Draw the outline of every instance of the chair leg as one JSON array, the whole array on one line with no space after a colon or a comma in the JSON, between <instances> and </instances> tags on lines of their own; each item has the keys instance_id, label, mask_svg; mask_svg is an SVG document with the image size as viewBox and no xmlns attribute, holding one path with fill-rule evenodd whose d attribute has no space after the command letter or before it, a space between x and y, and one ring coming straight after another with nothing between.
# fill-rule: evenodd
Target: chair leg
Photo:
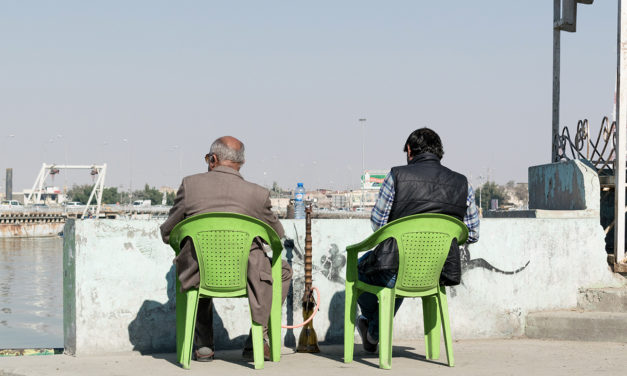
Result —
<instances>
[{"instance_id":1,"label":"chair leg","mask_svg":"<svg viewBox=\"0 0 627 376\"><path fill-rule=\"evenodd\" d=\"M423 311L423 318L425 338L426 358L429 359L439 359L440 355L440 326L441 328L439 309L438 304L438 300L436 296L428 296L422 297Z\"/></svg>"},{"instance_id":2,"label":"chair leg","mask_svg":"<svg viewBox=\"0 0 627 376\"><path fill-rule=\"evenodd\" d=\"M190 365L193 347L193 342L199 295L198 289L192 289L180 295L185 295L185 299L181 299L181 307L177 300L177 310L180 308L184 309L182 312L181 316L183 316L182 332L181 334L183 337L180 343L180 349L177 348L178 358L184 369L189 369ZM178 320L180 317L178 312L177 313L177 330L179 329ZM177 332L177 347L178 345L179 332Z\"/></svg>"},{"instance_id":3,"label":"chair leg","mask_svg":"<svg viewBox=\"0 0 627 376\"><path fill-rule=\"evenodd\" d=\"M279 305L278 316L274 311L276 309L272 309L270 320L268 328L268 332L270 349L270 360L273 362L279 362L281 354L281 322L280 324L281 316L281 308Z\"/></svg>"},{"instance_id":4,"label":"chair leg","mask_svg":"<svg viewBox=\"0 0 627 376\"><path fill-rule=\"evenodd\" d=\"M255 369L264 369L264 359L263 336L263 326L251 320L252 324L252 341L253 345L254 365Z\"/></svg>"},{"instance_id":5,"label":"chair leg","mask_svg":"<svg viewBox=\"0 0 627 376\"><path fill-rule=\"evenodd\" d=\"M280 257L272 264L272 273L273 281L272 288L273 292L272 297L272 301L270 317L268 325L268 331L270 350L270 360L274 362L279 362L281 355L281 328L282 306L282 265Z\"/></svg>"},{"instance_id":6,"label":"chair leg","mask_svg":"<svg viewBox=\"0 0 627 376\"><path fill-rule=\"evenodd\" d=\"M344 362L348 363L352 362L354 353L355 319L357 301L357 297L354 290L354 283L346 282L345 295L345 304L344 327Z\"/></svg>"},{"instance_id":7,"label":"chair leg","mask_svg":"<svg viewBox=\"0 0 627 376\"><path fill-rule=\"evenodd\" d=\"M438 295L439 310L441 317L442 325L447 356L448 366L453 367L454 365L454 361L452 343L452 338L449 319L447 298L445 288L444 286L440 286L440 291Z\"/></svg>"},{"instance_id":8,"label":"chair leg","mask_svg":"<svg viewBox=\"0 0 627 376\"><path fill-rule=\"evenodd\" d=\"M177 361L182 365L182 350L184 341L185 325L185 317L187 297L186 294L181 292L180 288L180 281L176 277L176 284L175 288L176 294L175 301L176 323L176 341Z\"/></svg>"},{"instance_id":9,"label":"chair leg","mask_svg":"<svg viewBox=\"0 0 627 376\"><path fill-rule=\"evenodd\" d=\"M391 369L392 353L392 340L395 294L393 289L386 288L381 290L378 295L379 301L379 366L383 369Z\"/></svg>"}]
</instances>

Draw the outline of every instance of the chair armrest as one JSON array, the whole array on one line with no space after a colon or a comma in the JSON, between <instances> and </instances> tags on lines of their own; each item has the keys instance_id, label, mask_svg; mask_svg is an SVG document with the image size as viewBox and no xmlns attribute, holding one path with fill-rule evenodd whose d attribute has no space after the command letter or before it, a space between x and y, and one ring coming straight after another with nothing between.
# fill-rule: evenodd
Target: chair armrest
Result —
<instances>
[{"instance_id":1,"label":"chair armrest","mask_svg":"<svg viewBox=\"0 0 627 376\"><path fill-rule=\"evenodd\" d=\"M384 226L372 234L362 242L347 246L346 249L347 256L346 271L346 279L347 283L353 283L357 281L358 277L357 267L358 265L358 253L366 251L371 249L386 239L392 236L389 232L386 235Z\"/></svg>"},{"instance_id":2,"label":"chair armrest","mask_svg":"<svg viewBox=\"0 0 627 376\"><path fill-rule=\"evenodd\" d=\"M387 225L382 227L372 234L367 238L361 242L345 247L348 254L356 254L360 252L366 251L371 249L388 238L394 236L389 233L386 234L385 232Z\"/></svg>"}]
</instances>

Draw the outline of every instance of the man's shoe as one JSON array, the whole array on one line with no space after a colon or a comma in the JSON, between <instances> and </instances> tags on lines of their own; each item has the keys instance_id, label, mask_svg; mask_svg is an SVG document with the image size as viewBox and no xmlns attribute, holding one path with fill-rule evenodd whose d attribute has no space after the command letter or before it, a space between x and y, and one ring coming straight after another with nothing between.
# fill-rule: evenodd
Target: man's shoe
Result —
<instances>
[{"instance_id":1,"label":"man's shoe","mask_svg":"<svg viewBox=\"0 0 627 376\"><path fill-rule=\"evenodd\" d=\"M243 350L242 355L245 360L250 361L254 361L254 352L252 347L250 348L245 347ZM265 362L270 360L270 348L268 342L264 340L263 344L264 358Z\"/></svg>"},{"instance_id":2,"label":"man's shoe","mask_svg":"<svg viewBox=\"0 0 627 376\"><path fill-rule=\"evenodd\" d=\"M211 348L207 347L201 347L197 349L196 349L193 354L193 358L195 361L204 362L209 362L213 360L214 358L214 352Z\"/></svg>"},{"instance_id":3,"label":"man's shoe","mask_svg":"<svg viewBox=\"0 0 627 376\"><path fill-rule=\"evenodd\" d=\"M377 352L377 342L373 342L369 341L368 334L368 320L362 315L360 315L357 320L357 326L358 332L362 340L363 348L366 352L373 353Z\"/></svg>"}]
</instances>

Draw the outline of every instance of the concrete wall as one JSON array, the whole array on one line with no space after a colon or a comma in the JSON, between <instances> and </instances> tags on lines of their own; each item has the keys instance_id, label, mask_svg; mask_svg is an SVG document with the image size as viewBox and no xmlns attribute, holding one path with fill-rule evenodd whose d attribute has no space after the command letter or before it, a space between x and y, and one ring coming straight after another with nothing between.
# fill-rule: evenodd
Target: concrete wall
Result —
<instances>
[{"instance_id":1,"label":"concrete wall","mask_svg":"<svg viewBox=\"0 0 627 376\"><path fill-rule=\"evenodd\" d=\"M527 312L532 311L576 307L578 288L594 286L615 286L620 283L609 270L605 261L604 235L597 216L575 211L572 217L551 218L485 219L481 223L481 241L463 250L463 284L448 290L453 338L511 337L523 334ZM65 345L68 352L78 354L135 350L149 352L174 351L174 271L172 265L173 251L159 240L158 232L159 220L87 220L68 223L66 227L64 295L65 317ZM320 342L341 343L343 334L345 247L363 239L371 233L369 221L361 219L345 220L321 219L312 221L314 284L322 291L321 310L313 322ZM240 347L250 325L246 299L216 299L215 336L218 348ZM303 274L304 220L282 220L288 237L295 239L295 247L283 252L294 268L293 294L283 308L283 322L297 323L302 321L300 306L304 282ZM422 338L422 319L420 299L405 300L393 325L396 338ZM293 346L300 333L298 329L283 332L286 345Z\"/></svg>"},{"instance_id":2,"label":"concrete wall","mask_svg":"<svg viewBox=\"0 0 627 376\"><path fill-rule=\"evenodd\" d=\"M578 160L528 167L529 209L568 210L587 210L598 211L600 206L600 186L598 176L595 170Z\"/></svg>"}]
</instances>

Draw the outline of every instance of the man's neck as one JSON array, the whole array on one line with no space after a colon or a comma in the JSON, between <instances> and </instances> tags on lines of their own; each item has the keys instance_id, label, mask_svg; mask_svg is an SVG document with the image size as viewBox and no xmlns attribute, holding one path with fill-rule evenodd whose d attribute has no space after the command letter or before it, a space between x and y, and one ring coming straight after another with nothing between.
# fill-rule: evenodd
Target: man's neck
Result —
<instances>
[{"instance_id":1,"label":"man's neck","mask_svg":"<svg viewBox=\"0 0 627 376\"><path fill-rule=\"evenodd\" d=\"M409 165L414 164L418 162L429 160L437 161L439 164L440 160L435 154L426 152L427 153L422 153L411 157L407 164Z\"/></svg>"},{"instance_id":2,"label":"man's neck","mask_svg":"<svg viewBox=\"0 0 627 376\"><path fill-rule=\"evenodd\" d=\"M239 172L240 169L242 165L239 163L234 162L227 160L225 161L221 161L215 166L217 167L221 167L219 166L226 167L227 167Z\"/></svg>"}]
</instances>

